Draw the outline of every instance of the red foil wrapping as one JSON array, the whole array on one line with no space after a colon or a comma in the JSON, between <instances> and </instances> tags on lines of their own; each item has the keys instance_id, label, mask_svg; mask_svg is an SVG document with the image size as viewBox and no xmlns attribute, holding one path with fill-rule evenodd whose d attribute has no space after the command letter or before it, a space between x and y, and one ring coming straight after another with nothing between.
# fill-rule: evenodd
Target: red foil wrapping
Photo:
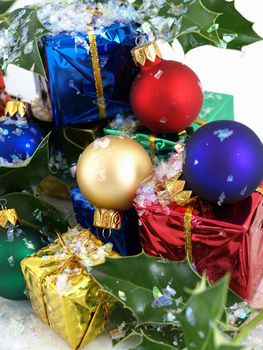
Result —
<instances>
[{"instance_id":1,"label":"red foil wrapping","mask_svg":"<svg viewBox=\"0 0 263 350\"><path fill-rule=\"evenodd\" d=\"M1 71L0 72L0 117L3 116L4 116L5 108L6 103L10 100L10 98L6 92L5 89L5 84L3 75Z\"/></svg>"},{"instance_id":2,"label":"red foil wrapping","mask_svg":"<svg viewBox=\"0 0 263 350\"><path fill-rule=\"evenodd\" d=\"M244 299L251 300L255 293L263 275L263 196L255 191L249 198L233 205L215 206L212 219L210 211L201 215L194 211L191 220L192 255L197 271L201 274L205 272L212 283L223 277L228 271L231 275L230 288ZM135 203L141 222L141 242L146 253L155 256L160 256L172 260L182 260L186 257L184 223L185 217L184 210L173 205L165 209L160 205L152 205L142 208Z\"/></svg>"}]
</instances>

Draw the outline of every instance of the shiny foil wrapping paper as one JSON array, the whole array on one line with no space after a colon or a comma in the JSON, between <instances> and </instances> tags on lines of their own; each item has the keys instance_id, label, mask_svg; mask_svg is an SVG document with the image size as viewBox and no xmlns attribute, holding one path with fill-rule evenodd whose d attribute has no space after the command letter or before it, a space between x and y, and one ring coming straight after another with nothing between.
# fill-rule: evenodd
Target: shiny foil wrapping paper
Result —
<instances>
[{"instance_id":1,"label":"shiny foil wrapping paper","mask_svg":"<svg viewBox=\"0 0 263 350\"><path fill-rule=\"evenodd\" d=\"M263 276L263 195L255 191L250 197L241 202L231 205L213 207L213 213L209 210L206 216L195 209L190 221L191 227L192 255L193 263L200 274L205 272L211 282L215 282L227 273L231 274L230 287L239 295L245 299L251 300L255 293ZM150 205L145 208L140 207L137 203L136 208L140 217L141 225L141 241L144 249L149 255L158 256L173 260L182 260L186 257L185 240L185 212L187 207L178 207L172 203L168 209L158 205Z\"/></svg>"},{"instance_id":2,"label":"shiny foil wrapping paper","mask_svg":"<svg viewBox=\"0 0 263 350\"><path fill-rule=\"evenodd\" d=\"M90 273L93 266L103 263L106 256L116 257L118 255L111 250L111 245L104 245L87 230L77 226L66 233L52 244L42 249L37 253L23 260L21 264L22 269L26 282L30 298L34 312L56 332L68 342L73 349L78 349L87 344L102 332L104 324L110 312L114 302L111 296L102 292Z\"/></svg>"},{"instance_id":3,"label":"shiny foil wrapping paper","mask_svg":"<svg viewBox=\"0 0 263 350\"><path fill-rule=\"evenodd\" d=\"M192 123L186 131L178 134L163 134L151 135L150 130L147 129L137 124L133 129L129 128L127 131L127 126L125 122L125 118L123 118L123 124L117 121L117 122L111 121L104 129L104 135L120 135L127 134L143 146L148 152L151 157L157 156L159 160L167 160L175 148L177 143L184 144L194 130L195 131L203 125L203 124L218 120L234 120L234 111L233 96L216 92L204 91L204 100L201 112L197 118L196 122Z\"/></svg>"},{"instance_id":4,"label":"shiny foil wrapping paper","mask_svg":"<svg viewBox=\"0 0 263 350\"><path fill-rule=\"evenodd\" d=\"M86 228L87 228L103 242L106 243L113 243L113 250L114 250L123 256L131 255L135 255L141 252L141 246L139 236L138 218L136 213L134 209L131 209L125 212L122 219L122 224L120 230L105 230L98 228L94 227L93 223L94 217L94 208L85 198L82 194L79 188L73 188L70 192L75 213L76 218L79 224Z\"/></svg>"},{"instance_id":5,"label":"shiny foil wrapping paper","mask_svg":"<svg viewBox=\"0 0 263 350\"><path fill-rule=\"evenodd\" d=\"M92 57L90 44L87 33L80 33L73 36L71 33L62 32L61 34L54 36L46 36L42 43L43 44L42 53L46 67L49 84L49 91L52 103L54 120L56 125L62 127L69 125L81 124L100 119L98 104L98 98L96 89ZM130 88L135 72L134 66L130 52L135 45L136 29L132 24L125 24L115 23L109 27L106 27L96 35L96 41L99 60L99 65L98 70L102 79L103 93L106 105L106 117L114 116L118 113L125 113L130 111L129 98L129 94Z\"/></svg>"},{"instance_id":6,"label":"shiny foil wrapping paper","mask_svg":"<svg viewBox=\"0 0 263 350\"><path fill-rule=\"evenodd\" d=\"M5 112L5 108L6 104L10 99L10 98L6 91L5 90L5 83L3 74L0 70L0 117L4 116Z\"/></svg>"}]
</instances>

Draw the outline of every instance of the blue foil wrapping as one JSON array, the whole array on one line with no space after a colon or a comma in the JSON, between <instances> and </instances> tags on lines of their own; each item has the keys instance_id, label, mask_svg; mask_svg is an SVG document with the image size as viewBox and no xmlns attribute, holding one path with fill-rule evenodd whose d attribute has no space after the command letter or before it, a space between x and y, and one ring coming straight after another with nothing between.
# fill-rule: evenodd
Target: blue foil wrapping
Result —
<instances>
[{"instance_id":1,"label":"blue foil wrapping","mask_svg":"<svg viewBox=\"0 0 263 350\"><path fill-rule=\"evenodd\" d=\"M75 188L70 191L76 218L79 224L85 228L87 228L101 240L102 242L107 243L109 242L113 244L113 249L121 255L124 256L133 255L137 254L141 252L141 246L139 238L139 233L138 220L137 215L134 209L131 209L125 212L123 216L121 230L111 230L111 235L109 230L105 229L103 234L103 229L98 228L93 226L94 212L94 208L85 198L81 193L79 188Z\"/></svg>"},{"instance_id":2,"label":"blue foil wrapping","mask_svg":"<svg viewBox=\"0 0 263 350\"><path fill-rule=\"evenodd\" d=\"M49 90L52 104L54 119L56 126L76 125L99 119L97 100L91 55L87 49L88 39L87 34L79 33L74 36L67 32L63 32L55 36L45 36L43 42L44 58L49 84ZM100 66L106 106L106 113L107 117L113 116L119 113L125 113L130 112L129 97L130 87L135 74L135 69L130 51L135 46L136 28L130 24L121 24L115 23L109 27L105 27L96 38L100 62Z\"/></svg>"}]
</instances>

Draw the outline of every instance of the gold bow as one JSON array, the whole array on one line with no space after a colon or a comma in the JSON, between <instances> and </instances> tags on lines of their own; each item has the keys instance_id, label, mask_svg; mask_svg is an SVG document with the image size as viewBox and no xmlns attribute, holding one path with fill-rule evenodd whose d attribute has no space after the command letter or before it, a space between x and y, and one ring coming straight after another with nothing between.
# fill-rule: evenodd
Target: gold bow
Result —
<instances>
[{"instance_id":1,"label":"gold bow","mask_svg":"<svg viewBox=\"0 0 263 350\"><path fill-rule=\"evenodd\" d=\"M195 197L191 198L192 194L192 190L184 190L185 185L185 181L183 180L179 180L180 176L181 178L182 173L181 172L177 174L177 175L166 181L166 187L171 197L173 202L180 206L184 206L195 200Z\"/></svg>"}]
</instances>

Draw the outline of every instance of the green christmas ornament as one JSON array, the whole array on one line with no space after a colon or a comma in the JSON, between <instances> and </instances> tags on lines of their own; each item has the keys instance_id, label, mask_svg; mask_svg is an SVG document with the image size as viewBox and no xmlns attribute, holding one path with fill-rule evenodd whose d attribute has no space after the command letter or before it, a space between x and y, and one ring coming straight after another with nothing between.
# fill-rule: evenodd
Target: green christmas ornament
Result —
<instances>
[{"instance_id":1,"label":"green christmas ornament","mask_svg":"<svg viewBox=\"0 0 263 350\"><path fill-rule=\"evenodd\" d=\"M0 240L0 296L7 299L14 300L21 300L26 299L26 295L24 293L26 287L20 266L21 260L39 250L43 245L40 232L31 228L14 225L9 219L5 225L1 225L1 214L0 217Z\"/></svg>"}]
</instances>

